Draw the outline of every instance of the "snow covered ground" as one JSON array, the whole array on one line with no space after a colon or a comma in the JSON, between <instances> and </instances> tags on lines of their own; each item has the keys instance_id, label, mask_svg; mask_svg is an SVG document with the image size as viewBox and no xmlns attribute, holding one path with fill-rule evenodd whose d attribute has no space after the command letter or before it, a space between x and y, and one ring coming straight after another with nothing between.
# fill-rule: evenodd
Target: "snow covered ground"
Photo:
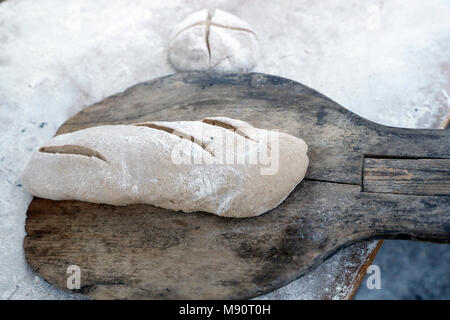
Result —
<instances>
[{"instance_id":1,"label":"snow covered ground","mask_svg":"<svg viewBox=\"0 0 450 320\"><path fill-rule=\"evenodd\" d=\"M407 127L435 127L450 110L450 2L446 0L368 0L364 1L346 0L215 1L195 0L140 1L72 0L8 0L0 4L0 298L71 298L33 275L28 269L23 253L25 211L32 197L22 189L19 176L32 151L45 142L68 117L90 104L139 82L175 72L167 60L167 40L172 28L191 12L205 8L220 8L246 20L258 34L262 55L255 71L282 76L301 82L317 90L358 114L373 121L388 125Z\"/></svg>"}]
</instances>

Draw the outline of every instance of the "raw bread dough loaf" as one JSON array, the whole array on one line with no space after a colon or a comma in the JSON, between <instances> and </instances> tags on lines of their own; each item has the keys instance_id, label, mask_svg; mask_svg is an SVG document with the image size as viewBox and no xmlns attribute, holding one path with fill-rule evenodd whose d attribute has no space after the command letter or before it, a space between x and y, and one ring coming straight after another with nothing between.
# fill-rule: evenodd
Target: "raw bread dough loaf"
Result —
<instances>
[{"instance_id":1,"label":"raw bread dough loaf","mask_svg":"<svg viewBox=\"0 0 450 320\"><path fill-rule=\"evenodd\" d=\"M256 66L258 55L258 47L256 34L247 23L233 15L217 9L212 14L205 9L192 14L174 28L169 45L169 58L175 68L180 71L202 71L213 70L223 72L246 72L251 70Z\"/></svg>"},{"instance_id":2,"label":"raw bread dough loaf","mask_svg":"<svg viewBox=\"0 0 450 320\"><path fill-rule=\"evenodd\" d=\"M34 196L56 200L77 200L115 205L122 205L142 203L185 212L203 211L229 217L247 217L259 215L277 206L304 177L308 165L307 146L304 141L290 135L256 128L243 121L221 117L213 117L198 121L156 122L127 125L111 125L94 127L53 137L46 145L34 153L23 174L23 185Z\"/></svg>"}]
</instances>

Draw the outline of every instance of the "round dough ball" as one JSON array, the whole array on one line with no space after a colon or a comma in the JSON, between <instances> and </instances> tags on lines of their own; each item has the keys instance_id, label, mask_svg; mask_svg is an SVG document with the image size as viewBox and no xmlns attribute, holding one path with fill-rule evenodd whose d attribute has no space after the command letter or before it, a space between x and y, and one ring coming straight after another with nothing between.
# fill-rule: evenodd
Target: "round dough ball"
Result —
<instances>
[{"instance_id":1,"label":"round dough ball","mask_svg":"<svg viewBox=\"0 0 450 320\"><path fill-rule=\"evenodd\" d=\"M217 9L213 15L205 9L192 14L174 28L169 45L169 58L174 67L180 71L207 71L211 70L223 72L247 72L251 70L256 66L259 53L256 34L247 23L233 15Z\"/></svg>"}]
</instances>

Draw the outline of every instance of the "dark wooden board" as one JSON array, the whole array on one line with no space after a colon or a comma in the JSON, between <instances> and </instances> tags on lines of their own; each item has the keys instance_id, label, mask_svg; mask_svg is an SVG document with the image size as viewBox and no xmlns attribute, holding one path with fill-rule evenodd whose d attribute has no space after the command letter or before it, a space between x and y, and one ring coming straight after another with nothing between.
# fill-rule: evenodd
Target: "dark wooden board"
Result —
<instances>
[{"instance_id":1,"label":"dark wooden board","mask_svg":"<svg viewBox=\"0 0 450 320\"><path fill-rule=\"evenodd\" d=\"M87 108L69 120L58 130L59 134L103 124L118 124L158 120L196 120L206 116L227 116L247 121L257 127L270 129L276 128L304 139L309 146L310 165L306 178L279 207L256 218L240 219L223 218L204 213L185 214L145 205L117 207L72 201L33 200L27 212L25 254L32 268L49 282L65 289L68 265L78 265L81 269L82 288L77 292L96 298L249 298L271 291L299 277L341 248L362 239L379 238L401 238L448 242L450 238L449 197L445 178L443 186L423 187L436 191L423 193L420 186L407 192L367 192L363 187L363 181L367 182L365 165L372 159L403 159L407 170L423 170L417 167L417 159L450 159L450 135L448 130L420 130L385 127L359 117L313 90L293 81L263 74L228 74L189 73L170 76L140 84ZM388 171L393 165L386 161L381 164ZM444 177L450 170L444 162Z\"/></svg>"}]
</instances>

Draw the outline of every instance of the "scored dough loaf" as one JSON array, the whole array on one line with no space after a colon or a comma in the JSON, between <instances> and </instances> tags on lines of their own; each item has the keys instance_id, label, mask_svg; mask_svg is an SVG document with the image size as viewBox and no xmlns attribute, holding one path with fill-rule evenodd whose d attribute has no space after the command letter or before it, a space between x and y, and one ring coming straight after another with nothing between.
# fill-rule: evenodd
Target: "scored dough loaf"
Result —
<instances>
[{"instance_id":1,"label":"scored dough loaf","mask_svg":"<svg viewBox=\"0 0 450 320\"><path fill-rule=\"evenodd\" d=\"M53 137L46 145L34 153L23 174L22 181L25 188L34 196L56 200L77 200L114 205L147 204L169 209L187 212L202 211L229 217L247 217L259 215L275 207L284 200L299 182L304 178L309 161L307 155L307 145L303 140L280 132L276 143L266 137L271 137L268 130L258 129L243 121L221 117L212 117L199 121L151 122L128 125L108 125L89 128ZM259 156L264 153L270 156L265 163L248 161L255 153Z\"/></svg>"}]
</instances>

